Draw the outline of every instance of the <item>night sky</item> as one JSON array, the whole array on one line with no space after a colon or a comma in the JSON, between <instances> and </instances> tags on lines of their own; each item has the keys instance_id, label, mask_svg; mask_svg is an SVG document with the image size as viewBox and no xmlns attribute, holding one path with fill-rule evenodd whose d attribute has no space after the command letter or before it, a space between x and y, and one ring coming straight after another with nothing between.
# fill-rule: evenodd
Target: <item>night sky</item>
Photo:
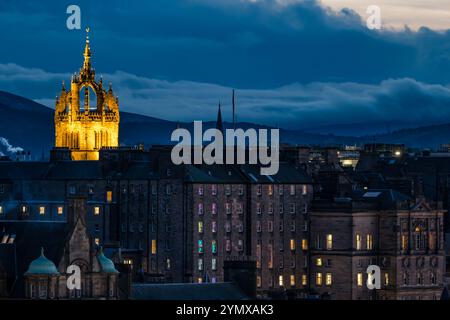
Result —
<instances>
[{"instance_id":1,"label":"night sky","mask_svg":"<svg viewBox=\"0 0 450 320\"><path fill-rule=\"evenodd\" d=\"M123 110L171 120L189 121L215 119L218 103L221 99L225 121L231 120L231 88L237 88L238 120L295 128L305 128L341 124L357 124L413 126L450 121L450 2L440 0L412 1L377 1L382 8L383 27L381 31L369 30L365 24L364 6L367 1L306 0L302 1L193 0L105 1L29 1L1 0L0 5L0 89L27 97L52 107L63 81L70 82L70 74L81 68L85 34L84 27L91 26L92 63L106 83L112 81ZM71 4L79 4L82 15L82 30L67 30L66 25L66 7Z\"/></svg>"}]
</instances>

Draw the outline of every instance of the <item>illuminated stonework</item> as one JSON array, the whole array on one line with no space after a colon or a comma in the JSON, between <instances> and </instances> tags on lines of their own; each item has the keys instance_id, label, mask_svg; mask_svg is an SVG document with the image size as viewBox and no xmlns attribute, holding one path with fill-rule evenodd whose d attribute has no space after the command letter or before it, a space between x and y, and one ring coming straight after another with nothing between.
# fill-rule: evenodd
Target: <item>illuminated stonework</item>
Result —
<instances>
[{"instance_id":1,"label":"illuminated stonework","mask_svg":"<svg viewBox=\"0 0 450 320\"><path fill-rule=\"evenodd\" d=\"M98 83L95 80L95 69L91 68L91 53L89 41L89 35L87 35L84 56L84 63L79 73L72 76L70 92L66 90L63 82L63 84L60 96L56 98L55 119L55 147L69 148L72 160L99 160L99 150L103 147L118 147L119 122L119 109L118 98L114 96L110 83L108 92L103 89L103 82L101 78Z\"/></svg>"}]
</instances>

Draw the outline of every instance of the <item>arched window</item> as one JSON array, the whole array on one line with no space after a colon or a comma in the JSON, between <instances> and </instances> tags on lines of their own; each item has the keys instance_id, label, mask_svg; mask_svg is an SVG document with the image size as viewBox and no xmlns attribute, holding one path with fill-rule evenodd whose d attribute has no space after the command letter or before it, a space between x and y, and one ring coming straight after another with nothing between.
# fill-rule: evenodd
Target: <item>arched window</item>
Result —
<instances>
[{"instance_id":1,"label":"arched window","mask_svg":"<svg viewBox=\"0 0 450 320\"><path fill-rule=\"evenodd\" d=\"M80 111L88 111L86 110L92 111L96 111L97 107L97 97L95 91L89 86L83 86L80 92Z\"/></svg>"}]
</instances>

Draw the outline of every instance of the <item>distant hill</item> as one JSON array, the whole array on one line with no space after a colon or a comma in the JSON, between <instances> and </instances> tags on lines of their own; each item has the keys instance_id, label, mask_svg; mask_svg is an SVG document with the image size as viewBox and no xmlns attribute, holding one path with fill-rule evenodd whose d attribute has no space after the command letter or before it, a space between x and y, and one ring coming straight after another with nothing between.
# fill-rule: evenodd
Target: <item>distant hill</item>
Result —
<instances>
[{"instance_id":1,"label":"distant hill","mask_svg":"<svg viewBox=\"0 0 450 320\"><path fill-rule=\"evenodd\" d=\"M34 156L39 157L42 153L46 154L53 145L54 138L53 109L47 107L28 99L0 90L0 137L7 138L12 146L19 146L26 150L30 150ZM280 138L282 142L296 144L330 145L351 144L358 144L369 142L403 143L413 147L429 147L434 148L450 141L450 124L428 126L411 129L398 130L388 134L383 134L357 137L328 135L291 130L280 129ZM120 136L120 144L125 145L135 145L142 142L147 146L154 144L170 144L170 136L173 130L178 126L189 129L193 128L191 123L179 123L121 111ZM241 122L237 127L244 128L268 128L268 127L251 123ZM215 127L215 122L204 122L204 128ZM5 147L0 145L0 151L5 153ZM224 123L225 128L232 126L228 123Z\"/></svg>"}]
</instances>

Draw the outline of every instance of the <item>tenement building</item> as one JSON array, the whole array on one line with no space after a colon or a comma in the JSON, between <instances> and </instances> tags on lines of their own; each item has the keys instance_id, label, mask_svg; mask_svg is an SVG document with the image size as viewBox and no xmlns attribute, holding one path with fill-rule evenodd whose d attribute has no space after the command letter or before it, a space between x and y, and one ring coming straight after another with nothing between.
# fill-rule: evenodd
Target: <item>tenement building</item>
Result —
<instances>
[{"instance_id":1,"label":"tenement building","mask_svg":"<svg viewBox=\"0 0 450 320\"><path fill-rule=\"evenodd\" d=\"M311 254L310 258L311 268L309 279L311 292L333 299L347 299L432 300L440 299L444 288L445 257L444 253L443 210L432 210L424 200L417 202L393 190L369 190L357 195L352 198L337 198L332 201L314 201L311 215ZM381 290L369 290L366 284L368 276L366 270L369 265L378 265L381 269Z\"/></svg>"},{"instance_id":2,"label":"tenement building","mask_svg":"<svg viewBox=\"0 0 450 320\"><path fill-rule=\"evenodd\" d=\"M189 262L193 271L192 278L193 282L224 281L223 262L229 260L256 260L256 284L260 297L289 292L292 297L299 297L306 294L306 288L302 283L308 273L307 264L307 236L309 220L309 204L312 197L312 187L310 178L301 170L286 164L281 164L278 174L271 176L260 176L259 166L188 166L188 181L187 186L188 204L187 209L188 221L193 221L193 226L188 229L193 231L187 241L192 255Z\"/></svg>"}]
</instances>

